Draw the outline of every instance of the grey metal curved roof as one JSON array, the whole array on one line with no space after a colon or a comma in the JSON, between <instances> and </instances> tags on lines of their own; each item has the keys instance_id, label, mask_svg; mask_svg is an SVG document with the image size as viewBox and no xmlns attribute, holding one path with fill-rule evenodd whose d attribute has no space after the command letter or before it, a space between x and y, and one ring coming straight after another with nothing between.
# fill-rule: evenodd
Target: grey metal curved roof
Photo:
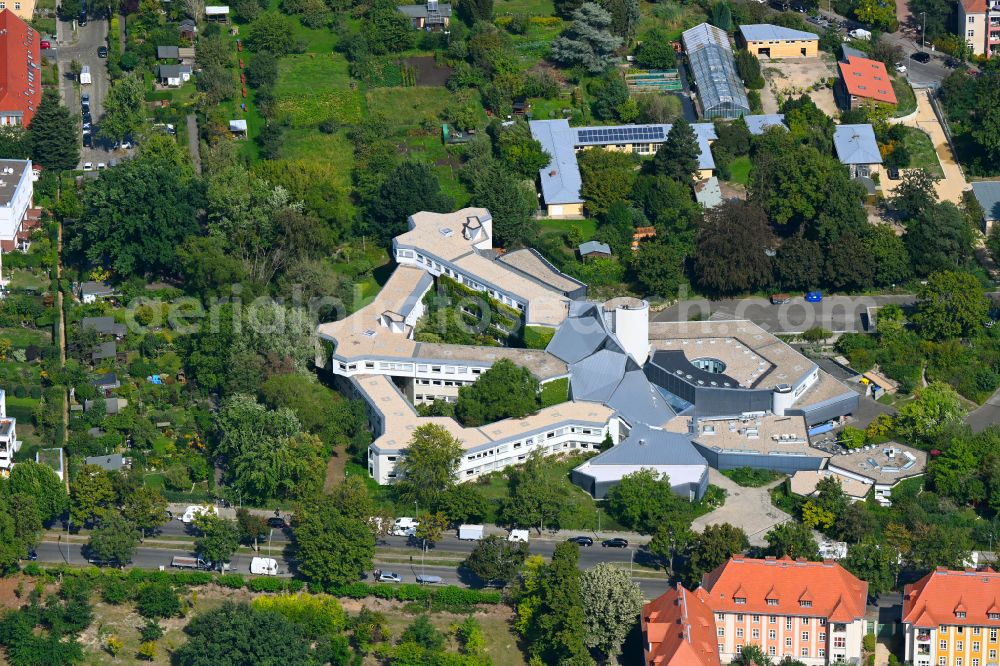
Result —
<instances>
[{"instance_id":1,"label":"grey metal curved roof","mask_svg":"<svg viewBox=\"0 0 1000 666\"><path fill-rule=\"evenodd\" d=\"M583 400L605 401L609 399L619 384L625 372L627 356L624 352L604 349L570 366L572 395L574 399Z\"/></svg>"},{"instance_id":2,"label":"grey metal curved roof","mask_svg":"<svg viewBox=\"0 0 1000 666\"><path fill-rule=\"evenodd\" d=\"M703 114L707 117L727 117L732 118L750 113L749 102L742 82L737 73L728 36L725 32L705 22L686 31L682 35L684 45L697 86Z\"/></svg>"}]
</instances>

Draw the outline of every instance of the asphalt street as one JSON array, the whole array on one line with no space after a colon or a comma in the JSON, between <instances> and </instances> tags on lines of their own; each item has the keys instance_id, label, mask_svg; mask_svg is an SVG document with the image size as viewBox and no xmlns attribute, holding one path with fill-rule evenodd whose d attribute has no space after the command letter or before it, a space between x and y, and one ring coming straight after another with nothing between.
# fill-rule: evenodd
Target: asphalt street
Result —
<instances>
[{"instance_id":1,"label":"asphalt street","mask_svg":"<svg viewBox=\"0 0 1000 666\"><path fill-rule=\"evenodd\" d=\"M404 582L415 582L416 576L422 573L441 576L443 584L454 584L469 587L478 587L482 584L467 571L460 570L457 566L434 564L435 559L457 559L470 552L475 543L453 539L454 543L441 543L434 549L429 549L425 557L433 564L421 565L420 549L415 545L409 555L386 550L408 547L407 539L400 537L390 537L376 549L375 563L378 568L399 573ZM66 563L74 565L87 565L88 561L83 552L84 544L45 540L37 546L38 561L42 563ZM601 562L617 562L626 567L633 555L639 560L643 555L642 551L627 549L605 549L598 546L580 549L580 568L588 569ZM172 557L179 555L194 555L181 549L141 546L136 550L131 566L146 569L170 568ZM648 598L654 598L670 587L665 576L637 570L635 578ZM283 548L289 544L272 541L270 552L264 544L260 550L262 556L274 557L283 576L287 575L292 564L283 554ZM234 556L231 562L231 571L248 575L252 555L241 553ZM531 553L550 557L556 541L538 541L530 544Z\"/></svg>"},{"instance_id":2,"label":"asphalt street","mask_svg":"<svg viewBox=\"0 0 1000 666\"><path fill-rule=\"evenodd\" d=\"M698 320L751 320L773 334L799 333L817 326L831 330L835 333L864 331L868 309L888 304L909 305L915 303L915 295L887 295L883 296L825 296L821 302L813 303L805 301L804 297L798 296L781 305L774 305L764 298L729 299L716 301L701 300L685 300L659 312L653 317L653 321L670 322Z\"/></svg>"}]
</instances>

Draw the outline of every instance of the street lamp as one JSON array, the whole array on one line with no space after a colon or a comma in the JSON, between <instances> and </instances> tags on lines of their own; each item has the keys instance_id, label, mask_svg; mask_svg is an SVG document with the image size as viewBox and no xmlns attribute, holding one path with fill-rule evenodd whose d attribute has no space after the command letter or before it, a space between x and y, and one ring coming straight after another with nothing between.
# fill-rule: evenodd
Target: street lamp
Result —
<instances>
[{"instance_id":1,"label":"street lamp","mask_svg":"<svg viewBox=\"0 0 1000 666\"><path fill-rule=\"evenodd\" d=\"M925 48L925 43L926 21L926 12L919 12L923 18L922 28L921 45L921 49Z\"/></svg>"}]
</instances>

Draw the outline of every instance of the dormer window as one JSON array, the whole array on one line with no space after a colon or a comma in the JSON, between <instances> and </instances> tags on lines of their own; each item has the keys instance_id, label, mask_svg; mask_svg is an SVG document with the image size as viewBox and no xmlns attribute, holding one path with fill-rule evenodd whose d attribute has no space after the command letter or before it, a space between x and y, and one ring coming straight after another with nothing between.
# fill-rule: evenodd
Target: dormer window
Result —
<instances>
[{"instance_id":1,"label":"dormer window","mask_svg":"<svg viewBox=\"0 0 1000 666\"><path fill-rule=\"evenodd\" d=\"M768 598L765 603L769 606L778 606L779 604L779 600L774 598Z\"/></svg>"},{"instance_id":2,"label":"dormer window","mask_svg":"<svg viewBox=\"0 0 1000 666\"><path fill-rule=\"evenodd\" d=\"M742 605L746 604L746 597L734 597L734 603L738 605Z\"/></svg>"},{"instance_id":3,"label":"dormer window","mask_svg":"<svg viewBox=\"0 0 1000 666\"><path fill-rule=\"evenodd\" d=\"M956 618L962 619L966 618L966 612L964 611L957 611L955 612Z\"/></svg>"},{"instance_id":4,"label":"dormer window","mask_svg":"<svg viewBox=\"0 0 1000 666\"><path fill-rule=\"evenodd\" d=\"M799 603L800 603L800 607L807 608L811 608L813 603L809 600L800 600Z\"/></svg>"}]
</instances>

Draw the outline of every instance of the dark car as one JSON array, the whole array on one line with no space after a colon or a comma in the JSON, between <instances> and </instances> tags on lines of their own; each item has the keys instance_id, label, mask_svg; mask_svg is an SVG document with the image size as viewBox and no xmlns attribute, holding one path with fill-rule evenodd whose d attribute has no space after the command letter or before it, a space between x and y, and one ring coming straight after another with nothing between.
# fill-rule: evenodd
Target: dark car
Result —
<instances>
[{"instance_id":1,"label":"dark car","mask_svg":"<svg viewBox=\"0 0 1000 666\"><path fill-rule=\"evenodd\" d=\"M570 542L575 543L581 546L589 547L593 545L593 539L588 536L573 536L566 541Z\"/></svg>"},{"instance_id":2,"label":"dark car","mask_svg":"<svg viewBox=\"0 0 1000 666\"><path fill-rule=\"evenodd\" d=\"M92 134L89 132L83 132L83 145L88 148L91 148L93 144L92 139Z\"/></svg>"},{"instance_id":3,"label":"dark car","mask_svg":"<svg viewBox=\"0 0 1000 666\"><path fill-rule=\"evenodd\" d=\"M602 541L602 547L621 548L627 548L629 544L628 540L623 538L613 538Z\"/></svg>"},{"instance_id":4,"label":"dark car","mask_svg":"<svg viewBox=\"0 0 1000 666\"><path fill-rule=\"evenodd\" d=\"M770 295L770 302L775 305L780 305L789 302L791 298L790 294L782 293L779 293Z\"/></svg>"},{"instance_id":5,"label":"dark car","mask_svg":"<svg viewBox=\"0 0 1000 666\"><path fill-rule=\"evenodd\" d=\"M818 291L808 291L805 296L805 301L813 303L821 302L823 298L822 296L822 292Z\"/></svg>"},{"instance_id":6,"label":"dark car","mask_svg":"<svg viewBox=\"0 0 1000 666\"><path fill-rule=\"evenodd\" d=\"M928 53L924 52L916 52L911 55L911 59L924 64L928 63L931 57Z\"/></svg>"},{"instance_id":7,"label":"dark car","mask_svg":"<svg viewBox=\"0 0 1000 666\"><path fill-rule=\"evenodd\" d=\"M108 56L108 48L105 46L100 46L97 51L99 59L100 58L107 58Z\"/></svg>"},{"instance_id":8,"label":"dark car","mask_svg":"<svg viewBox=\"0 0 1000 666\"><path fill-rule=\"evenodd\" d=\"M267 523L268 527L273 528L284 528L287 526L284 518L272 516L273 517L268 518Z\"/></svg>"},{"instance_id":9,"label":"dark car","mask_svg":"<svg viewBox=\"0 0 1000 666\"><path fill-rule=\"evenodd\" d=\"M891 180L900 180L900 175L898 168L888 168L887 171L888 178Z\"/></svg>"},{"instance_id":10,"label":"dark car","mask_svg":"<svg viewBox=\"0 0 1000 666\"><path fill-rule=\"evenodd\" d=\"M78 24L79 26L83 26L87 25L87 15L85 11L81 12L78 18Z\"/></svg>"},{"instance_id":11,"label":"dark car","mask_svg":"<svg viewBox=\"0 0 1000 666\"><path fill-rule=\"evenodd\" d=\"M27 551L26 559L30 561L35 561L38 559L38 555L36 551L37 550L31 549Z\"/></svg>"}]
</instances>

